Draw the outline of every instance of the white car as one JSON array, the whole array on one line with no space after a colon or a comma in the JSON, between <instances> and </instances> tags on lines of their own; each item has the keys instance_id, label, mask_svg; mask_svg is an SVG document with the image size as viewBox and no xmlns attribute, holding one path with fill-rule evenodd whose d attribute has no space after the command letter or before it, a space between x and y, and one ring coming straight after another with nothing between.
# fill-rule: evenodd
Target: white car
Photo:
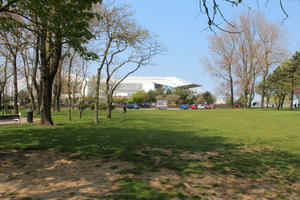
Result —
<instances>
[{"instance_id":1,"label":"white car","mask_svg":"<svg viewBox=\"0 0 300 200\"><path fill-rule=\"evenodd\" d=\"M205 105L200 104L196 107L199 109L205 109Z\"/></svg>"}]
</instances>

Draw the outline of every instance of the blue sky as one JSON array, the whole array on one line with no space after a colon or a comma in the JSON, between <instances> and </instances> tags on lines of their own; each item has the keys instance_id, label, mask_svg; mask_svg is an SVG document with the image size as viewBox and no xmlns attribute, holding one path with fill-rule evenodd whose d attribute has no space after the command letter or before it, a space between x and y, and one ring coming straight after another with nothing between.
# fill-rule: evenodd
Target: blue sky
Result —
<instances>
[{"instance_id":1,"label":"blue sky","mask_svg":"<svg viewBox=\"0 0 300 200\"><path fill-rule=\"evenodd\" d=\"M165 55L156 57L154 63L157 65L145 67L135 74L139 76L174 76L185 79L189 81L203 85L203 89L213 91L216 85L216 80L207 73L201 63L201 57L209 55L207 38L212 32L205 30L206 26L206 17L200 13L198 0L118 0L118 4L130 4L135 17L138 23L149 30L153 33L159 35L159 40L167 50ZM300 2L285 0L286 9L290 16L282 25L289 39L288 49L292 52L300 49L300 19L299 9L300 7ZM272 0L266 8L263 3L260 5L248 3L256 1L250 0L244 0L246 6L241 5L238 8L224 5L223 10L225 15L229 18L235 18L242 10L247 10L248 5L253 9L261 10L269 20L280 23L284 17L284 15L279 6L279 0ZM260 2L264 2L264 0L257 0Z\"/></svg>"}]
</instances>

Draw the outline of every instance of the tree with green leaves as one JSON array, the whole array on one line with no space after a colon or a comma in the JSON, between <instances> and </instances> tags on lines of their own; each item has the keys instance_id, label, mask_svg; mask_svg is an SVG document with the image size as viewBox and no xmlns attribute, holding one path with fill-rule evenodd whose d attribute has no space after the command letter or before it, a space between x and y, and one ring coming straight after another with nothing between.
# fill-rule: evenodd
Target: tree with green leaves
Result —
<instances>
[{"instance_id":1,"label":"tree with green leaves","mask_svg":"<svg viewBox=\"0 0 300 200\"><path fill-rule=\"evenodd\" d=\"M1 13L0 21L2 25L1 29L8 29L10 27L22 27L32 32L37 42L35 48L39 59L37 61L40 67L40 76L41 98L42 100L40 109L41 113L41 125L53 125L51 114L51 107L52 89L53 81L57 72L62 55L63 46L68 45L83 55L88 56L95 55L89 53L83 44L87 43L93 36L89 29L89 22L96 17L92 10L93 5L97 3L101 3L101 0L70 1L48 0L20 0L18 1L1 1L1 5L0 9Z\"/></svg>"},{"instance_id":2,"label":"tree with green leaves","mask_svg":"<svg viewBox=\"0 0 300 200\"><path fill-rule=\"evenodd\" d=\"M210 92L207 91L203 93L202 96L207 105L210 105L215 103L216 99L215 98Z\"/></svg>"},{"instance_id":3,"label":"tree with green leaves","mask_svg":"<svg viewBox=\"0 0 300 200\"><path fill-rule=\"evenodd\" d=\"M270 82L272 90L273 90L274 94L274 98L276 102L278 110L283 107L283 104L286 98L289 93L290 89L289 90L289 85L287 81L286 70L286 68L288 68L289 63L286 62L286 63L281 64L280 66L276 68L268 78L268 82Z\"/></svg>"},{"instance_id":4,"label":"tree with green leaves","mask_svg":"<svg viewBox=\"0 0 300 200\"><path fill-rule=\"evenodd\" d=\"M146 101L147 97L147 93L144 91L140 91L135 93L129 98L128 102L133 103L144 103Z\"/></svg>"},{"instance_id":5,"label":"tree with green leaves","mask_svg":"<svg viewBox=\"0 0 300 200\"><path fill-rule=\"evenodd\" d=\"M294 105L293 103L294 101L295 90L299 87L300 83L300 52L296 52L284 70L284 75L288 85L289 89L290 107L291 111L293 109Z\"/></svg>"}]
</instances>

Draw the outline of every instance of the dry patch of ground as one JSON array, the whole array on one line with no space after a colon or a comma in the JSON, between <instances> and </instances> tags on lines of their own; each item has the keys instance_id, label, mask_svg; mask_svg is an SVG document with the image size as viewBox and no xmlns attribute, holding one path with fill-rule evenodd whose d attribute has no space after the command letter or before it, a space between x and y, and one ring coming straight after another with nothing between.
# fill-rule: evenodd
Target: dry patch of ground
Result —
<instances>
[{"instance_id":1,"label":"dry patch of ground","mask_svg":"<svg viewBox=\"0 0 300 200\"><path fill-rule=\"evenodd\" d=\"M277 199L300 200L300 182L296 182L290 185L281 177L276 176L279 172L271 167L265 173L265 177L238 176L232 173L231 167L224 167L229 173L221 173L214 169L215 163L211 162L211 158L220 156L218 152L195 153L187 152L181 152L175 156L170 150L155 148L148 148L135 153L139 156L144 156L149 154L149 152L156 152L153 157L153 161L159 164L164 162L166 157L171 158L175 157L186 162L182 172L163 167L155 171L149 171L145 170L140 173L131 173L130 169L135 169L137 166L129 162L115 160L116 161L105 161L100 158L86 159L67 159L72 157L68 154L51 151L32 151L20 152L16 151L4 152L0 152L0 199L6 200L19 199L49 199L53 200L64 199L71 200L94 199L170 199L174 200L185 199L205 199L209 200L238 199L252 200ZM152 196L155 192L165 194L157 197L153 196L148 198L144 190L153 190L151 194ZM126 189L121 190L127 180L134 180L139 181L128 184ZM124 192L119 198L115 198L114 195L120 193ZM143 193L140 196L131 193ZM125 171L129 170L125 173L121 173Z\"/></svg>"},{"instance_id":2,"label":"dry patch of ground","mask_svg":"<svg viewBox=\"0 0 300 200\"><path fill-rule=\"evenodd\" d=\"M100 159L76 160L67 160L68 155L51 151L34 151L25 153L17 152L1 152L0 155L1 159L0 164L0 199L7 200L28 197L32 199L93 199L108 196L116 190L117 186L116 181L124 176L117 173L120 169L129 168L133 166L126 162L104 162Z\"/></svg>"}]
</instances>

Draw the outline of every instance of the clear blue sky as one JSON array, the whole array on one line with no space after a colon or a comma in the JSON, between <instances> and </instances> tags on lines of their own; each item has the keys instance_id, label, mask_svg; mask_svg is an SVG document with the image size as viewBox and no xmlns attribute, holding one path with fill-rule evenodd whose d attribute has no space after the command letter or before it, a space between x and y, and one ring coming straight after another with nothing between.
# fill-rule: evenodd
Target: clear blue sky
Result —
<instances>
[{"instance_id":1,"label":"clear blue sky","mask_svg":"<svg viewBox=\"0 0 300 200\"><path fill-rule=\"evenodd\" d=\"M209 54L207 38L212 32L203 30L207 27L205 16L200 13L198 0L118 0L118 4L131 4L135 17L139 24L148 29L153 33L159 35L159 40L168 50L164 56L158 56L155 60L155 66L148 66L136 73L135 75L144 76L174 76L185 79L189 81L203 85L203 89L212 91L216 85L215 79L207 73L201 63L201 57ZM292 52L296 50L300 50L300 2L295 1L286 1L286 9L291 16L282 24L283 28L286 32L289 39L289 44L288 48ZM250 6L254 9L261 10L269 20L280 23L284 17L283 13L279 7L279 0L271 0L267 8L262 4L258 6L256 3L252 4L247 2L256 2L252 0L244 0L245 4ZM236 17L242 11L248 9L242 5L239 7L224 6L223 9L225 15L229 18ZM260 2L264 2L264 0L257 0Z\"/></svg>"}]
</instances>

